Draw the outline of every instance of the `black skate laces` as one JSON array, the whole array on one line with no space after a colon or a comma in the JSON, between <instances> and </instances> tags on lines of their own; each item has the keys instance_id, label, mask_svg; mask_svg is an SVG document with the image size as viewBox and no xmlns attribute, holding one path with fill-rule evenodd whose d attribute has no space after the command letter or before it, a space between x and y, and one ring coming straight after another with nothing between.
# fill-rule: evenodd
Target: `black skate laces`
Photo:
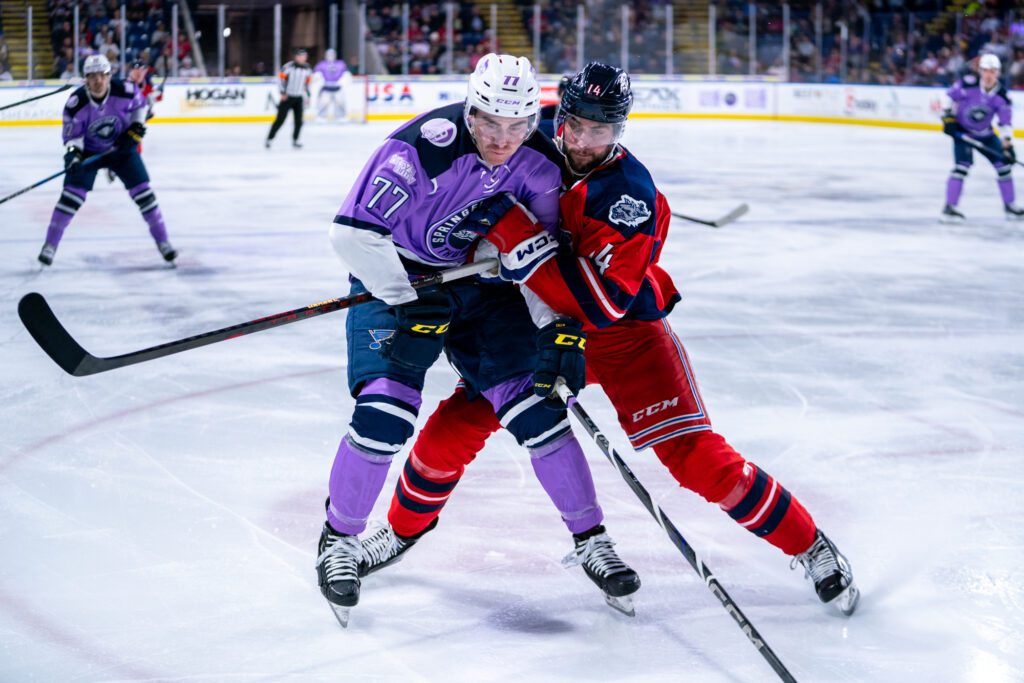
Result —
<instances>
[{"instance_id":1,"label":"black skate laces","mask_svg":"<svg viewBox=\"0 0 1024 683\"><path fill-rule=\"evenodd\" d=\"M568 567L582 565L603 576L609 576L624 571L628 571L629 567L618 557L613 548L614 543L606 533L601 533L587 539L564 557L562 561L563 566Z\"/></svg>"},{"instance_id":2,"label":"black skate laces","mask_svg":"<svg viewBox=\"0 0 1024 683\"><path fill-rule=\"evenodd\" d=\"M805 569L805 578L810 577L816 585L826 578L836 573L841 573L836 550L823 534L819 534L809 549L804 553L794 556L790 568L794 570L798 561Z\"/></svg>"},{"instance_id":3,"label":"black skate laces","mask_svg":"<svg viewBox=\"0 0 1024 683\"><path fill-rule=\"evenodd\" d=\"M357 536L348 535L330 535L325 548L317 560L318 565L323 565L327 582L331 582L358 579L357 569L363 552Z\"/></svg>"}]
</instances>

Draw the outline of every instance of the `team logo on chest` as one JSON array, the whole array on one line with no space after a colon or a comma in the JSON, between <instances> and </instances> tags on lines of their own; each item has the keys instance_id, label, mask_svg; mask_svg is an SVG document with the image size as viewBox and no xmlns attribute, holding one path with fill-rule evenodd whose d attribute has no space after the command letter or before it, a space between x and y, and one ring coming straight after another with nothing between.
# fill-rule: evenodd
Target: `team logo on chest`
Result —
<instances>
[{"instance_id":1,"label":"team logo on chest","mask_svg":"<svg viewBox=\"0 0 1024 683\"><path fill-rule=\"evenodd\" d=\"M972 121L976 123L982 123L991 113L990 107L983 105L976 105L971 107L967 111L967 117Z\"/></svg>"},{"instance_id":2,"label":"team logo on chest","mask_svg":"<svg viewBox=\"0 0 1024 683\"><path fill-rule=\"evenodd\" d=\"M120 121L118 116L105 116L94 121L89 125L88 134L92 137L107 141L114 139L120 133Z\"/></svg>"},{"instance_id":3,"label":"team logo on chest","mask_svg":"<svg viewBox=\"0 0 1024 683\"><path fill-rule=\"evenodd\" d=\"M609 211L609 217L611 222L632 227L637 227L649 219L652 214L645 202L633 198L624 194L620 198L616 203L612 205Z\"/></svg>"},{"instance_id":4,"label":"team logo on chest","mask_svg":"<svg viewBox=\"0 0 1024 683\"><path fill-rule=\"evenodd\" d=\"M471 244L478 238L479 234L467 228L459 228L462 221L483 202L477 201L465 207L450 214L446 217L428 228L427 235L427 245L431 253L436 257L443 260L454 260L462 258Z\"/></svg>"}]
</instances>

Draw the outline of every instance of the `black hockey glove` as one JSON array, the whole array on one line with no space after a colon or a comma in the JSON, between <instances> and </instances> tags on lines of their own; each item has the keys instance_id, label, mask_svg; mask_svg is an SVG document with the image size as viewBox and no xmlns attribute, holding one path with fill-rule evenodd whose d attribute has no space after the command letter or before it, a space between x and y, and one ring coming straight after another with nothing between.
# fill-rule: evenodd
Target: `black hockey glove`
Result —
<instances>
[{"instance_id":1,"label":"black hockey glove","mask_svg":"<svg viewBox=\"0 0 1024 683\"><path fill-rule=\"evenodd\" d=\"M117 140L117 146L122 150L128 150L138 145L142 140L145 134L146 130L144 125L134 121L128 128Z\"/></svg>"},{"instance_id":2,"label":"black hockey glove","mask_svg":"<svg viewBox=\"0 0 1024 683\"><path fill-rule=\"evenodd\" d=\"M487 234L501 218L513 208L517 203L516 197L507 191L485 201L462 221L459 227L466 227L482 236Z\"/></svg>"},{"instance_id":3,"label":"black hockey glove","mask_svg":"<svg viewBox=\"0 0 1024 683\"><path fill-rule=\"evenodd\" d=\"M1017 159L1014 148L1011 144L1003 148L1003 153L1007 162L1012 165L1016 163Z\"/></svg>"},{"instance_id":4,"label":"black hockey glove","mask_svg":"<svg viewBox=\"0 0 1024 683\"><path fill-rule=\"evenodd\" d=\"M538 361L533 375L534 391L537 395L546 398L545 407L561 411L564 406L554 393L554 386L557 378L562 377L570 390L575 394L585 386L586 379L584 354L586 335L582 330L582 324L575 320L566 318L557 320L541 328L537 334Z\"/></svg>"},{"instance_id":5,"label":"black hockey glove","mask_svg":"<svg viewBox=\"0 0 1024 683\"><path fill-rule=\"evenodd\" d=\"M446 291L438 288L420 290L418 300L392 307L396 322L396 328L393 335L385 341L381 353L387 359L400 365L414 369L423 370L429 368L441 353L452 314L450 300Z\"/></svg>"},{"instance_id":6,"label":"black hockey glove","mask_svg":"<svg viewBox=\"0 0 1024 683\"><path fill-rule=\"evenodd\" d=\"M64 167L67 172L72 172L83 160L83 153L81 149L73 145L69 145L64 156Z\"/></svg>"},{"instance_id":7,"label":"black hockey glove","mask_svg":"<svg viewBox=\"0 0 1024 683\"><path fill-rule=\"evenodd\" d=\"M943 128L943 133L955 138L955 134L961 130L954 113L949 111L945 111L942 118Z\"/></svg>"}]
</instances>

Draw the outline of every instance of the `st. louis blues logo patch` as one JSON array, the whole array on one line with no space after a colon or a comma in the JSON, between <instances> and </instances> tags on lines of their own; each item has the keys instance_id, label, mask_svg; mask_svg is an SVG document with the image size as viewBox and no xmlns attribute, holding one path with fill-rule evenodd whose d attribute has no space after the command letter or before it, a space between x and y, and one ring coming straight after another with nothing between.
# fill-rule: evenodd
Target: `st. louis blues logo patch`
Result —
<instances>
[{"instance_id":1,"label":"st. louis blues logo patch","mask_svg":"<svg viewBox=\"0 0 1024 683\"><path fill-rule=\"evenodd\" d=\"M652 214L645 202L633 198L625 194L609 209L609 217L611 222L632 227L637 227L649 219Z\"/></svg>"},{"instance_id":2,"label":"st. louis blues logo patch","mask_svg":"<svg viewBox=\"0 0 1024 683\"><path fill-rule=\"evenodd\" d=\"M395 330L368 330L369 333L373 340L373 342L369 345L369 349L374 350L380 350L382 347L384 342L393 337Z\"/></svg>"}]
</instances>

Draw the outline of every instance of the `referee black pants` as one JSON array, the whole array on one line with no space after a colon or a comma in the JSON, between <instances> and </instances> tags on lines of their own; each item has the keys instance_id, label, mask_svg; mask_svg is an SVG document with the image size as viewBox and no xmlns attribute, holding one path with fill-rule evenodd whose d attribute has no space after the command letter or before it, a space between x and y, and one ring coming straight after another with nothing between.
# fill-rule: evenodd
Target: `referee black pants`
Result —
<instances>
[{"instance_id":1,"label":"referee black pants","mask_svg":"<svg viewBox=\"0 0 1024 683\"><path fill-rule=\"evenodd\" d=\"M299 96L289 96L279 103L276 117L273 123L268 136L268 140L273 140L277 133L284 123L289 111L294 112L294 122L293 141L298 140L303 121L303 97Z\"/></svg>"}]
</instances>

